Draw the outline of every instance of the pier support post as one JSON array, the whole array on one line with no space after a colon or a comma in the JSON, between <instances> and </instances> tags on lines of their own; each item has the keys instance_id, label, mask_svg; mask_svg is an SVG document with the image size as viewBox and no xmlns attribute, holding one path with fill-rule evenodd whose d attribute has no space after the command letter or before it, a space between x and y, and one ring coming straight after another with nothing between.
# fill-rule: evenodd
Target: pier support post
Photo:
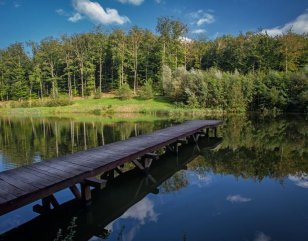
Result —
<instances>
[{"instance_id":1,"label":"pier support post","mask_svg":"<svg viewBox=\"0 0 308 241\"><path fill-rule=\"evenodd\" d=\"M92 178L88 178L84 180L84 183L89 186L91 187L95 187L94 188L102 190L106 185L106 183L107 181L103 179L99 179L94 177Z\"/></svg>"},{"instance_id":2,"label":"pier support post","mask_svg":"<svg viewBox=\"0 0 308 241\"><path fill-rule=\"evenodd\" d=\"M84 184L86 183L81 183L81 196L83 201L88 202L91 200L91 194L90 185Z\"/></svg>"},{"instance_id":3,"label":"pier support post","mask_svg":"<svg viewBox=\"0 0 308 241\"><path fill-rule=\"evenodd\" d=\"M114 169L109 171L108 171L104 173L100 176L100 178L106 180L110 180L114 179L114 177L115 171L119 172L118 171Z\"/></svg>"},{"instance_id":4,"label":"pier support post","mask_svg":"<svg viewBox=\"0 0 308 241\"><path fill-rule=\"evenodd\" d=\"M146 154L141 159L141 160L143 163L143 164L138 160L134 160L133 162L135 166L139 168L140 170L146 174L148 174L149 170L150 167L153 161L154 160L158 159L159 155L158 155L154 153L148 153Z\"/></svg>"},{"instance_id":5,"label":"pier support post","mask_svg":"<svg viewBox=\"0 0 308 241\"><path fill-rule=\"evenodd\" d=\"M51 206L53 206L53 208L55 208L59 207L59 203L58 202L53 194L50 195L46 197L42 198L42 205L37 204L33 206L33 211L37 213L42 214L51 210Z\"/></svg>"},{"instance_id":6,"label":"pier support post","mask_svg":"<svg viewBox=\"0 0 308 241\"><path fill-rule=\"evenodd\" d=\"M81 194L79 190L76 185L72 185L74 186L69 187L71 191L75 197L75 198L80 199L81 199Z\"/></svg>"},{"instance_id":7,"label":"pier support post","mask_svg":"<svg viewBox=\"0 0 308 241\"><path fill-rule=\"evenodd\" d=\"M195 143L198 143L199 138L199 134L193 134L192 137Z\"/></svg>"},{"instance_id":8,"label":"pier support post","mask_svg":"<svg viewBox=\"0 0 308 241\"><path fill-rule=\"evenodd\" d=\"M178 152L179 143L177 142L170 145L167 145L166 147L166 151L170 151L169 152L177 154Z\"/></svg>"}]
</instances>

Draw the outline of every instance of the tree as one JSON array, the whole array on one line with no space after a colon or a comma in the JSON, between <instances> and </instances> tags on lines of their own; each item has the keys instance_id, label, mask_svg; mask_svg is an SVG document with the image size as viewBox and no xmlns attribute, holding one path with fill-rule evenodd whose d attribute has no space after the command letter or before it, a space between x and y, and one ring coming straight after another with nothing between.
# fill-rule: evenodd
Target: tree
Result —
<instances>
[{"instance_id":1,"label":"tree","mask_svg":"<svg viewBox=\"0 0 308 241\"><path fill-rule=\"evenodd\" d=\"M85 80L85 63L87 60L87 56L88 44L89 38L87 34L77 34L72 36L72 43L74 51L75 56L77 61L79 70L81 86L81 96L84 97L85 97L85 85L86 87Z\"/></svg>"},{"instance_id":2,"label":"tree","mask_svg":"<svg viewBox=\"0 0 308 241\"><path fill-rule=\"evenodd\" d=\"M166 17L160 17L162 18L158 18L158 20L156 30L160 35L160 38L163 46L162 53L162 65L168 65L174 68L177 68L179 60L178 61L179 51L179 46L181 46L181 38L185 37L185 35L188 31L188 29L186 25L179 21Z\"/></svg>"},{"instance_id":3,"label":"tree","mask_svg":"<svg viewBox=\"0 0 308 241\"><path fill-rule=\"evenodd\" d=\"M33 85L38 84L40 88L40 98L43 99L43 87L42 76L42 72L39 65L35 65L35 66L32 72L30 73L29 78L30 87L29 89L30 91L29 95L31 99L32 93Z\"/></svg>"},{"instance_id":4,"label":"tree","mask_svg":"<svg viewBox=\"0 0 308 241\"><path fill-rule=\"evenodd\" d=\"M121 30L115 30L109 37L109 42L111 51L112 65L111 67L113 72L112 79L113 82L114 78L114 72L118 73L117 74L117 85L120 86L126 82L125 71L126 64L127 48L126 50L127 42L125 33Z\"/></svg>"},{"instance_id":5,"label":"tree","mask_svg":"<svg viewBox=\"0 0 308 241\"><path fill-rule=\"evenodd\" d=\"M73 96L73 91L72 78L74 70L73 64L74 60L73 61L74 53L73 46L71 38L65 35L61 37L65 61L64 76L68 77L67 78L67 82L68 94L70 98L71 100Z\"/></svg>"},{"instance_id":6,"label":"tree","mask_svg":"<svg viewBox=\"0 0 308 241\"><path fill-rule=\"evenodd\" d=\"M295 71L297 70L299 66L299 62L302 55L305 50L305 39L298 35L292 32L291 28L288 32L283 34L282 36L278 37L278 40L280 44L280 49L279 47L280 52L282 55L284 60L281 64L281 68L282 66L286 72L290 71Z\"/></svg>"},{"instance_id":7,"label":"tree","mask_svg":"<svg viewBox=\"0 0 308 241\"><path fill-rule=\"evenodd\" d=\"M12 99L19 99L28 97L28 87L27 78L28 72L30 68L30 61L24 50L24 47L22 43L16 43L11 45L6 49L1 52L1 85L4 87L1 91L1 95L3 99L5 95L7 100Z\"/></svg>"},{"instance_id":8,"label":"tree","mask_svg":"<svg viewBox=\"0 0 308 241\"><path fill-rule=\"evenodd\" d=\"M141 43L143 39L143 31L139 28L135 26L129 32L129 33L128 37L130 41L132 54L133 58L133 63L134 81L133 88L134 94L136 94L136 90L138 86L138 68L139 50Z\"/></svg>"},{"instance_id":9,"label":"tree","mask_svg":"<svg viewBox=\"0 0 308 241\"><path fill-rule=\"evenodd\" d=\"M51 81L52 85L52 97L55 98L58 96L58 80L59 78L57 74L59 68L62 60L62 53L61 49L62 49L61 43L57 40L50 37L42 40L39 45L36 56L37 60L41 62L43 69L47 72L48 78Z\"/></svg>"},{"instance_id":10,"label":"tree","mask_svg":"<svg viewBox=\"0 0 308 241\"><path fill-rule=\"evenodd\" d=\"M12 87L12 93L16 99L20 100L25 99L29 96L29 88L26 83L26 80L25 71L20 62L20 60L15 70L14 71L14 81Z\"/></svg>"},{"instance_id":11,"label":"tree","mask_svg":"<svg viewBox=\"0 0 308 241\"><path fill-rule=\"evenodd\" d=\"M140 92L140 97L143 99L153 99L154 95L153 87L152 85L153 83L151 79L150 79L146 81Z\"/></svg>"},{"instance_id":12,"label":"tree","mask_svg":"<svg viewBox=\"0 0 308 241\"><path fill-rule=\"evenodd\" d=\"M95 42L93 46L94 47L95 57L95 61L98 62L99 68L99 85L98 90L100 94L102 92L103 72L103 67L104 59L106 58L107 38L107 37L102 28L100 26L96 28L93 34L94 34L94 38Z\"/></svg>"}]
</instances>

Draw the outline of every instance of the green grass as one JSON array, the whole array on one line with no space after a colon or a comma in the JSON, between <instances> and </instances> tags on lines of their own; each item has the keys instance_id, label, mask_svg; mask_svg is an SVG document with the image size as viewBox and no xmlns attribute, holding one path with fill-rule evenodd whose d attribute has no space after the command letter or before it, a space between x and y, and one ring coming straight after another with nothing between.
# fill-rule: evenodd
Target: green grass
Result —
<instances>
[{"instance_id":1,"label":"green grass","mask_svg":"<svg viewBox=\"0 0 308 241\"><path fill-rule=\"evenodd\" d=\"M121 100L115 97L104 97L100 99L87 98L89 99L80 99L74 100L72 105L55 107L44 107L22 108L14 108L8 107L8 104L2 104L0 108L0 113L4 114L13 115L34 115L53 116L61 114L77 114L86 113L99 116L104 115L110 115L114 113L137 113L148 114L161 113L171 115L190 113L205 113L209 114L214 113L219 113L222 111L217 111L202 109L191 109L177 106L169 101L165 98L161 97L157 97L151 100L145 100L137 98L134 98L126 100Z\"/></svg>"}]
</instances>

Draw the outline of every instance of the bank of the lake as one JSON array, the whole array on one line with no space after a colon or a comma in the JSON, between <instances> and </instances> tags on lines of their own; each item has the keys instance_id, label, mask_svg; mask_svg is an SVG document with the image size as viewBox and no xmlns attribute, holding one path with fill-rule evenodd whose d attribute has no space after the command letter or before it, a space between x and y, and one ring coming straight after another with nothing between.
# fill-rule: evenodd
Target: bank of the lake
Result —
<instances>
[{"instance_id":1,"label":"bank of the lake","mask_svg":"<svg viewBox=\"0 0 308 241\"><path fill-rule=\"evenodd\" d=\"M29 108L29 101L25 102L15 102L11 101L7 102L0 102L0 113L12 115L29 114L37 114L45 116L51 116L59 114L77 114L84 113L98 115L109 115L115 113L140 113L144 114L155 113L173 114L174 113L191 113L208 114L217 113L215 114L223 113L223 109L214 109L194 108L196 109L189 108L183 105L178 105L163 97L156 97L153 99L145 100L137 97L125 100L122 100L114 96L107 95L99 99L91 98L82 99L80 98L73 99L69 105L61 106L36 106L39 101L34 99L33 106Z\"/></svg>"}]
</instances>

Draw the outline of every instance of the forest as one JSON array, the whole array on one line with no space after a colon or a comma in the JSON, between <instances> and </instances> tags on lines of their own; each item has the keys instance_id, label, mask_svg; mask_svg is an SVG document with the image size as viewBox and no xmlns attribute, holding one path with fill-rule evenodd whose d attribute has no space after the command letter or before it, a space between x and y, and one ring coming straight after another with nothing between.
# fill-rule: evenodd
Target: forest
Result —
<instances>
[{"instance_id":1,"label":"forest","mask_svg":"<svg viewBox=\"0 0 308 241\"><path fill-rule=\"evenodd\" d=\"M169 17L162 17L158 19L155 33L135 26L128 31L117 29L110 31L105 30L100 26L89 32L70 35L64 35L59 38L48 37L38 42L14 43L6 48L0 50L0 101L7 101L11 100L20 101L42 100L46 98L55 99L63 97L71 100L75 97L88 98L100 98L102 93L109 92L123 93L126 98L140 95L146 98L152 98L154 94L163 96L178 105L191 108L202 108L221 109L231 111L255 111L274 110L296 112L308 112L308 104L308 43L307 34L295 34L291 29L283 35L271 36L262 31L241 33L236 36L226 35L211 39L204 38L194 39L187 38L188 28L184 23Z\"/></svg>"}]
</instances>

